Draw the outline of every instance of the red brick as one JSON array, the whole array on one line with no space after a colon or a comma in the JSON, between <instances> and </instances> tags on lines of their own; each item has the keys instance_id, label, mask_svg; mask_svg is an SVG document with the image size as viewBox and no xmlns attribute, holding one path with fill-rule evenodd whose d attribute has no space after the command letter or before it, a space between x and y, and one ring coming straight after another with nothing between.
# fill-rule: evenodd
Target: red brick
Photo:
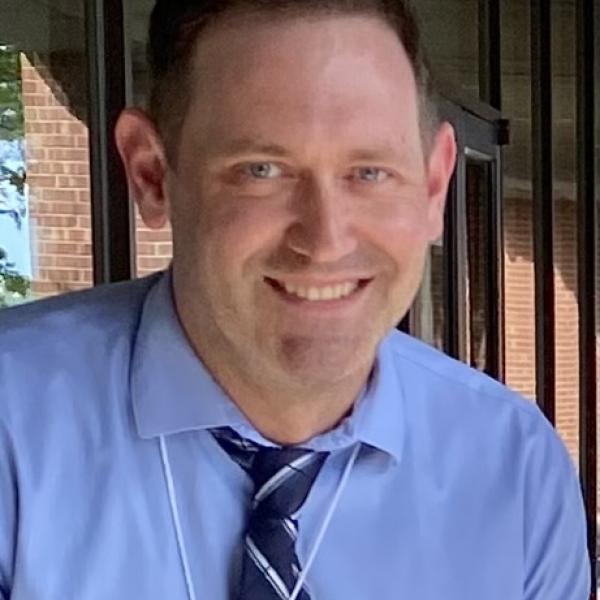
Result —
<instances>
[{"instance_id":1,"label":"red brick","mask_svg":"<svg viewBox=\"0 0 600 600\"><path fill-rule=\"evenodd\" d=\"M52 188L56 187L57 183L57 178L52 175L41 175L33 174L28 176L27 180L31 188L39 187L40 188Z\"/></svg>"},{"instance_id":2,"label":"red brick","mask_svg":"<svg viewBox=\"0 0 600 600\"><path fill-rule=\"evenodd\" d=\"M61 256L56 258L56 266L62 268L71 268L76 269L80 271L83 269L91 269L91 256Z\"/></svg>"},{"instance_id":3,"label":"red brick","mask_svg":"<svg viewBox=\"0 0 600 600\"><path fill-rule=\"evenodd\" d=\"M170 262L164 258L160 258L140 257L138 260L138 267L140 270L149 271L161 270L165 268Z\"/></svg>"},{"instance_id":4,"label":"red brick","mask_svg":"<svg viewBox=\"0 0 600 600\"><path fill-rule=\"evenodd\" d=\"M44 148L35 147L28 144L26 147L26 151L25 153L28 161L33 160L44 161L49 158L48 151Z\"/></svg>"},{"instance_id":5,"label":"red brick","mask_svg":"<svg viewBox=\"0 0 600 600\"><path fill-rule=\"evenodd\" d=\"M172 244L157 244L156 247L156 253L160 256L172 258L173 249Z\"/></svg>"},{"instance_id":6,"label":"red brick","mask_svg":"<svg viewBox=\"0 0 600 600\"><path fill-rule=\"evenodd\" d=\"M88 229L72 229L65 232L66 234L66 239L70 241L85 242L91 242L91 231Z\"/></svg>"},{"instance_id":7,"label":"red brick","mask_svg":"<svg viewBox=\"0 0 600 600\"><path fill-rule=\"evenodd\" d=\"M89 181L89 177L83 176L75 176L72 175L68 176L61 176L57 177L56 182L57 187L61 188L89 190L90 183Z\"/></svg>"},{"instance_id":8,"label":"red brick","mask_svg":"<svg viewBox=\"0 0 600 600\"><path fill-rule=\"evenodd\" d=\"M68 228L77 226L78 222L77 217L71 216L66 216L50 214L42 214L44 215L36 214L36 220L37 224L41 226L45 226L51 228Z\"/></svg>"},{"instance_id":9,"label":"red brick","mask_svg":"<svg viewBox=\"0 0 600 600\"><path fill-rule=\"evenodd\" d=\"M79 271L74 269L67 269L52 268L48 269L39 269L38 274L40 280L51 280L63 282L75 282L80 281Z\"/></svg>"},{"instance_id":10,"label":"red brick","mask_svg":"<svg viewBox=\"0 0 600 600\"><path fill-rule=\"evenodd\" d=\"M137 238L139 242L170 242L172 238L171 232L168 229L154 230L143 229L139 230L138 228L137 234Z\"/></svg>"},{"instance_id":11,"label":"red brick","mask_svg":"<svg viewBox=\"0 0 600 600\"><path fill-rule=\"evenodd\" d=\"M82 203L88 205L86 209L89 213L90 209L89 205L91 202L91 194L89 189L79 189L76 193L77 202Z\"/></svg>"},{"instance_id":12,"label":"red brick","mask_svg":"<svg viewBox=\"0 0 600 600\"><path fill-rule=\"evenodd\" d=\"M51 148L47 150L47 159L52 161L87 162L89 159L89 154L87 150L75 148Z\"/></svg>"},{"instance_id":13,"label":"red brick","mask_svg":"<svg viewBox=\"0 0 600 600\"><path fill-rule=\"evenodd\" d=\"M36 264L37 268L41 268L56 267L56 257L53 255L41 255L37 257Z\"/></svg>"},{"instance_id":14,"label":"red brick","mask_svg":"<svg viewBox=\"0 0 600 600\"><path fill-rule=\"evenodd\" d=\"M37 119L41 121L73 121L73 116L69 112L67 108L63 106L58 106L54 107L50 107L38 108L36 115L33 119Z\"/></svg>"},{"instance_id":15,"label":"red brick","mask_svg":"<svg viewBox=\"0 0 600 600\"><path fill-rule=\"evenodd\" d=\"M145 256L152 256L156 255L156 244L152 243L146 243L142 242L137 244L136 250L138 257Z\"/></svg>"},{"instance_id":16,"label":"red brick","mask_svg":"<svg viewBox=\"0 0 600 600\"><path fill-rule=\"evenodd\" d=\"M57 256L62 255L75 255L79 254L78 249L78 244L66 242L47 242L41 241L38 243L39 253L42 254L53 255Z\"/></svg>"}]
</instances>

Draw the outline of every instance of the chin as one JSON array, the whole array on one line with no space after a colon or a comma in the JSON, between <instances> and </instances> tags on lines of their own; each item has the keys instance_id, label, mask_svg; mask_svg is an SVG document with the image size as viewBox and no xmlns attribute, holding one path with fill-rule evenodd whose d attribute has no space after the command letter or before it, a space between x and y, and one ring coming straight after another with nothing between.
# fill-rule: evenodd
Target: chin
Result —
<instances>
[{"instance_id":1,"label":"chin","mask_svg":"<svg viewBox=\"0 0 600 600\"><path fill-rule=\"evenodd\" d=\"M279 366L290 376L304 386L317 386L330 385L365 369L366 363L373 360L374 352L374 344L368 343L363 339L341 339L324 341L304 338L294 338L285 340L278 355Z\"/></svg>"},{"instance_id":2,"label":"chin","mask_svg":"<svg viewBox=\"0 0 600 600\"><path fill-rule=\"evenodd\" d=\"M335 388L335 386L349 380L351 375L358 371L357 365L339 365L329 367L325 366L318 369L312 367L291 369L288 365L286 372L287 379L292 384L295 389L309 391L313 390L317 393L322 393Z\"/></svg>"}]
</instances>

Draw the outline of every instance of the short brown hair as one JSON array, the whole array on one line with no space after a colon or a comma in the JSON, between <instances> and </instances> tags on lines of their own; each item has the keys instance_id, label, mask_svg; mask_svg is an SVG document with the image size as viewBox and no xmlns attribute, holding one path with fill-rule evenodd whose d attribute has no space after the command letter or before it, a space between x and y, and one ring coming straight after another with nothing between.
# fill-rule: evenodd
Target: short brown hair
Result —
<instances>
[{"instance_id":1,"label":"short brown hair","mask_svg":"<svg viewBox=\"0 0 600 600\"><path fill-rule=\"evenodd\" d=\"M339 14L366 14L380 17L396 32L405 50L414 72L420 103L420 124L425 148L427 148L437 123L432 81L420 36L420 31L415 13L407 0L158 0L151 15L148 48L148 57L151 73L151 81L148 110L165 141L168 152L172 159L189 100L189 78L191 61L196 42L203 31L222 17L234 14L254 14L287 18Z\"/></svg>"}]
</instances>

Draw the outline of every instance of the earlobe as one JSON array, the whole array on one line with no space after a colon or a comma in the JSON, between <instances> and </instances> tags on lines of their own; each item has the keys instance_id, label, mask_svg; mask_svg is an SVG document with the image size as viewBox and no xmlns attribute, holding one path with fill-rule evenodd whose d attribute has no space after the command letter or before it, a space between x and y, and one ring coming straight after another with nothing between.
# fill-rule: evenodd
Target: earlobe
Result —
<instances>
[{"instance_id":1,"label":"earlobe","mask_svg":"<svg viewBox=\"0 0 600 600\"><path fill-rule=\"evenodd\" d=\"M163 227L168 221L169 209L164 190L164 180L167 168L167 163L163 145L159 135L154 125L150 119L143 111L136 109L126 109L120 114L115 130L115 140L126 171L131 195L137 204L143 221L149 227L155 229Z\"/></svg>"},{"instance_id":2,"label":"earlobe","mask_svg":"<svg viewBox=\"0 0 600 600\"><path fill-rule=\"evenodd\" d=\"M449 185L455 168L457 149L454 128L448 123L443 123L438 130L430 154L428 164L428 180L429 212L430 222L432 226L431 237L432 241L439 238L443 232L444 212Z\"/></svg>"}]
</instances>

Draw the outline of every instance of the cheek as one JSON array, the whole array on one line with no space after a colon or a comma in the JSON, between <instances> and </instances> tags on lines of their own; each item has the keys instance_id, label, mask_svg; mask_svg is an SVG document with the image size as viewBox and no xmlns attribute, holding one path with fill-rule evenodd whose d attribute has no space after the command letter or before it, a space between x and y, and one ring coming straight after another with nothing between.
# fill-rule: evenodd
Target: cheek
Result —
<instances>
[{"instance_id":1,"label":"cheek","mask_svg":"<svg viewBox=\"0 0 600 600\"><path fill-rule=\"evenodd\" d=\"M376 207L376 210L364 211L357 221L358 225L370 238L373 243L385 251L388 255L404 259L414 254L419 255L419 251L429 243L432 229L431 220L429 216L426 201L415 201L410 197L407 199L395 198Z\"/></svg>"},{"instance_id":2,"label":"cheek","mask_svg":"<svg viewBox=\"0 0 600 600\"><path fill-rule=\"evenodd\" d=\"M251 265L254 257L263 255L278 244L284 234L289 219L283 211L264 200L257 199L218 202L202 222L202 233L199 242L207 248L209 262L213 265L220 264L221 269L239 271Z\"/></svg>"}]
</instances>

